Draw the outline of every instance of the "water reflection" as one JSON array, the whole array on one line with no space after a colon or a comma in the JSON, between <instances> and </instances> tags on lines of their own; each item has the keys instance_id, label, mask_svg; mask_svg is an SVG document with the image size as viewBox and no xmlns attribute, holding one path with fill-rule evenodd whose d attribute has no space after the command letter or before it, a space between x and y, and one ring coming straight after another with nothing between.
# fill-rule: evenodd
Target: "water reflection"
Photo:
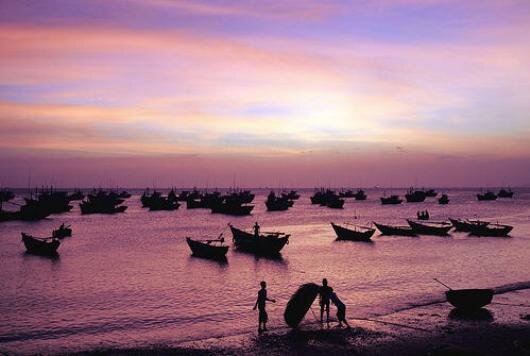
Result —
<instances>
[{"instance_id":1,"label":"water reflection","mask_svg":"<svg viewBox=\"0 0 530 356\"><path fill-rule=\"evenodd\" d=\"M228 267L228 260L225 256L222 258L215 259L192 255L188 256L188 261L187 265L194 266L192 265L201 264L216 265L224 269Z\"/></svg>"}]
</instances>

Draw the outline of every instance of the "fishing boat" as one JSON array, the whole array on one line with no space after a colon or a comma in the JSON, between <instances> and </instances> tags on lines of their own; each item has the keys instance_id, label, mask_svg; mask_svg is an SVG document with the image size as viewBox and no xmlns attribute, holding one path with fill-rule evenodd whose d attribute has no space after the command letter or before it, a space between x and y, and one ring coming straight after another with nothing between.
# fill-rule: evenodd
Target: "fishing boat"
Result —
<instances>
[{"instance_id":1,"label":"fishing boat","mask_svg":"<svg viewBox=\"0 0 530 356\"><path fill-rule=\"evenodd\" d=\"M481 224L470 227L469 235L477 236L490 237L503 237L507 236L513 230L513 226L502 224L495 223L493 224Z\"/></svg>"},{"instance_id":2,"label":"fishing boat","mask_svg":"<svg viewBox=\"0 0 530 356\"><path fill-rule=\"evenodd\" d=\"M406 225L389 225L373 222L373 223L381 233L382 235L397 236L416 236L416 235L410 226Z\"/></svg>"},{"instance_id":3,"label":"fishing boat","mask_svg":"<svg viewBox=\"0 0 530 356\"><path fill-rule=\"evenodd\" d=\"M72 230L70 226L71 225L65 226L63 223L59 228L52 231L52 235L53 237L61 239L61 238L68 237L72 236Z\"/></svg>"},{"instance_id":4,"label":"fishing boat","mask_svg":"<svg viewBox=\"0 0 530 356\"><path fill-rule=\"evenodd\" d=\"M221 235L220 238L212 240L195 240L189 237L185 238L191 250L193 255L195 256L214 259L225 259L229 247L227 245L223 245L224 239Z\"/></svg>"},{"instance_id":5,"label":"fishing boat","mask_svg":"<svg viewBox=\"0 0 530 356\"><path fill-rule=\"evenodd\" d=\"M420 235L431 235L444 236L448 235L449 230L452 229L453 225L447 222L420 222L407 219L408 224L412 229L415 234Z\"/></svg>"},{"instance_id":6,"label":"fishing boat","mask_svg":"<svg viewBox=\"0 0 530 356\"><path fill-rule=\"evenodd\" d=\"M355 200L360 200L360 201L368 199L366 194L362 189L358 189L356 193L354 195Z\"/></svg>"},{"instance_id":7,"label":"fishing boat","mask_svg":"<svg viewBox=\"0 0 530 356\"><path fill-rule=\"evenodd\" d=\"M131 193L128 192L124 190L118 194L119 197L125 199L130 198L132 196Z\"/></svg>"},{"instance_id":8,"label":"fishing boat","mask_svg":"<svg viewBox=\"0 0 530 356\"><path fill-rule=\"evenodd\" d=\"M233 240L235 245L238 250L250 252L259 255L278 255L284 246L288 243L290 235L280 232L267 232L263 234L256 235L237 228L230 224L229 226L233 235Z\"/></svg>"},{"instance_id":9,"label":"fishing boat","mask_svg":"<svg viewBox=\"0 0 530 356\"><path fill-rule=\"evenodd\" d=\"M367 226L349 224L347 228L331 222L331 226L332 226L337 236L337 240L365 241L371 241L371 238L376 230L372 228Z\"/></svg>"},{"instance_id":10,"label":"fishing boat","mask_svg":"<svg viewBox=\"0 0 530 356\"><path fill-rule=\"evenodd\" d=\"M57 239L52 237L46 238L41 238L35 237L21 232L23 242L26 248L27 252L34 254L54 256L57 255L57 250L61 242Z\"/></svg>"},{"instance_id":11,"label":"fishing boat","mask_svg":"<svg viewBox=\"0 0 530 356\"><path fill-rule=\"evenodd\" d=\"M477 197L478 201L492 201L497 199L497 195L494 193L490 191L485 192L487 193L481 194L477 194Z\"/></svg>"},{"instance_id":12,"label":"fishing boat","mask_svg":"<svg viewBox=\"0 0 530 356\"><path fill-rule=\"evenodd\" d=\"M411 187L405 196L407 202L421 202L425 201L426 195L427 194L423 191L419 190L415 190L412 188Z\"/></svg>"},{"instance_id":13,"label":"fishing boat","mask_svg":"<svg viewBox=\"0 0 530 356\"><path fill-rule=\"evenodd\" d=\"M237 216L250 215L255 205L243 205L239 203L235 202L227 201L225 200L211 206L211 212L214 213L224 214Z\"/></svg>"},{"instance_id":14,"label":"fishing boat","mask_svg":"<svg viewBox=\"0 0 530 356\"><path fill-rule=\"evenodd\" d=\"M340 198L340 197L333 195L334 196L330 196L326 201L324 205L328 207L328 208L337 209L343 209L343 206L345 202L345 200Z\"/></svg>"},{"instance_id":15,"label":"fishing boat","mask_svg":"<svg viewBox=\"0 0 530 356\"><path fill-rule=\"evenodd\" d=\"M339 193L339 196L343 198L354 198L355 194L352 190L348 190L344 191L340 191Z\"/></svg>"},{"instance_id":16,"label":"fishing boat","mask_svg":"<svg viewBox=\"0 0 530 356\"><path fill-rule=\"evenodd\" d=\"M488 225L490 223L486 221L476 220L466 220L449 218L449 220L452 224L456 231L466 232L470 232L477 227L484 225Z\"/></svg>"},{"instance_id":17,"label":"fishing boat","mask_svg":"<svg viewBox=\"0 0 530 356\"><path fill-rule=\"evenodd\" d=\"M428 197L436 197L438 193L433 189L427 189L429 190L424 191L427 198Z\"/></svg>"},{"instance_id":18,"label":"fishing boat","mask_svg":"<svg viewBox=\"0 0 530 356\"><path fill-rule=\"evenodd\" d=\"M382 205L400 204L404 201L401 199L400 199L398 195L392 195L388 197L382 197L380 198Z\"/></svg>"},{"instance_id":19,"label":"fishing boat","mask_svg":"<svg viewBox=\"0 0 530 356\"><path fill-rule=\"evenodd\" d=\"M292 190L287 193L282 193L282 196L284 196L289 200L296 200L300 198L300 194L296 193L298 192L294 190Z\"/></svg>"},{"instance_id":20,"label":"fishing boat","mask_svg":"<svg viewBox=\"0 0 530 356\"><path fill-rule=\"evenodd\" d=\"M449 199L447 194L443 194L438 200L438 203L442 205L445 205L449 203Z\"/></svg>"},{"instance_id":21,"label":"fishing boat","mask_svg":"<svg viewBox=\"0 0 530 356\"><path fill-rule=\"evenodd\" d=\"M187 209L204 209L208 208L208 206L206 202L201 198L202 199L189 199L186 201L186 205Z\"/></svg>"},{"instance_id":22,"label":"fishing boat","mask_svg":"<svg viewBox=\"0 0 530 356\"><path fill-rule=\"evenodd\" d=\"M308 283L299 287L295 293L291 297L287 304L286 308L284 312L284 319L287 325L293 328L297 327L303 319L313 303L317 296L320 288L317 284L312 283Z\"/></svg>"},{"instance_id":23,"label":"fishing boat","mask_svg":"<svg viewBox=\"0 0 530 356\"><path fill-rule=\"evenodd\" d=\"M500 198L512 198L514 193L513 192L510 188L506 189L505 190L504 188L500 190L497 195Z\"/></svg>"}]
</instances>

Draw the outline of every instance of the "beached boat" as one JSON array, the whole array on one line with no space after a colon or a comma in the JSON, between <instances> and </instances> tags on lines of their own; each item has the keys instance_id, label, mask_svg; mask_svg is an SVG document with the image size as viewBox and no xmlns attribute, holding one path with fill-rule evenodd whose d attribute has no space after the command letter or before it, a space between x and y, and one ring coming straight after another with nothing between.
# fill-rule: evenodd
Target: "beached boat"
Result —
<instances>
[{"instance_id":1,"label":"beached boat","mask_svg":"<svg viewBox=\"0 0 530 356\"><path fill-rule=\"evenodd\" d=\"M27 252L34 254L54 256L57 255L57 250L60 244L59 240L52 237L48 238L38 238L21 232L23 242L26 248Z\"/></svg>"},{"instance_id":2,"label":"beached boat","mask_svg":"<svg viewBox=\"0 0 530 356\"><path fill-rule=\"evenodd\" d=\"M308 283L299 287L297 291L293 294L287 304L286 308L284 312L284 320L290 327L295 328L300 324L307 312L310 308L317 296L320 288L317 284L312 283Z\"/></svg>"},{"instance_id":3,"label":"beached boat","mask_svg":"<svg viewBox=\"0 0 530 356\"><path fill-rule=\"evenodd\" d=\"M401 204L403 201L404 200L400 199L398 195L392 195L388 197L381 197L380 199L382 204L385 205L397 204Z\"/></svg>"},{"instance_id":4,"label":"beached boat","mask_svg":"<svg viewBox=\"0 0 530 356\"><path fill-rule=\"evenodd\" d=\"M337 240L365 241L369 241L373 235L376 229L366 226L349 224L348 227L341 226L332 222L331 221L331 226L332 226L337 236Z\"/></svg>"},{"instance_id":5,"label":"beached boat","mask_svg":"<svg viewBox=\"0 0 530 356\"><path fill-rule=\"evenodd\" d=\"M466 232L470 232L471 231L478 226L487 225L490 223L486 221L476 220L469 220L457 219L449 218L449 220L452 224L456 231Z\"/></svg>"},{"instance_id":6,"label":"beached boat","mask_svg":"<svg viewBox=\"0 0 530 356\"><path fill-rule=\"evenodd\" d=\"M513 226L502 224L494 223L496 224L482 224L473 226L470 228L469 235L477 236L492 237L502 237L507 236L513 230Z\"/></svg>"},{"instance_id":7,"label":"beached boat","mask_svg":"<svg viewBox=\"0 0 530 356\"><path fill-rule=\"evenodd\" d=\"M442 205L445 205L449 203L449 199L447 194L443 194L438 200L438 203Z\"/></svg>"},{"instance_id":8,"label":"beached boat","mask_svg":"<svg viewBox=\"0 0 530 356\"><path fill-rule=\"evenodd\" d=\"M422 222L422 223L408 219L406 220L410 226L415 234L420 235L432 235L443 236L448 235L449 230L453 228L453 224L446 222Z\"/></svg>"},{"instance_id":9,"label":"beached boat","mask_svg":"<svg viewBox=\"0 0 530 356\"><path fill-rule=\"evenodd\" d=\"M477 199L480 201L492 201L497 199L497 195L494 193L490 191L485 192L487 193L481 194L477 194Z\"/></svg>"},{"instance_id":10,"label":"beached boat","mask_svg":"<svg viewBox=\"0 0 530 356\"><path fill-rule=\"evenodd\" d=\"M229 247L227 245L223 245L224 239L222 238L217 239L213 240L194 240L187 236L186 240L191 250L193 255L206 258L219 259L225 259Z\"/></svg>"},{"instance_id":11,"label":"beached boat","mask_svg":"<svg viewBox=\"0 0 530 356\"><path fill-rule=\"evenodd\" d=\"M416 235L410 226L406 225L389 225L373 222L373 223L381 233L382 235L397 236L416 236Z\"/></svg>"},{"instance_id":12,"label":"beached boat","mask_svg":"<svg viewBox=\"0 0 530 356\"><path fill-rule=\"evenodd\" d=\"M445 292L448 302L456 308L461 309L466 311L470 311L477 310L491 303L494 293L493 289L462 289L454 290L452 289Z\"/></svg>"},{"instance_id":13,"label":"beached boat","mask_svg":"<svg viewBox=\"0 0 530 356\"><path fill-rule=\"evenodd\" d=\"M72 230L70 226L71 225L65 226L63 223L59 228L52 231L52 235L53 237L61 239L61 238L68 237L72 236Z\"/></svg>"},{"instance_id":14,"label":"beached boat","mask_svg":"<svg viewBox=\"0 0 530 356\"><path fill-rule=\"evenodd\" d=\"M279 232L269 232L256 236L256 235L237 228L230 224L229 226L233 235L233 240L236 247L239 250L250 252L260 255L275 255L279 254L283 247L288 243L290 235Z\"/></svg>"}]
</instances>

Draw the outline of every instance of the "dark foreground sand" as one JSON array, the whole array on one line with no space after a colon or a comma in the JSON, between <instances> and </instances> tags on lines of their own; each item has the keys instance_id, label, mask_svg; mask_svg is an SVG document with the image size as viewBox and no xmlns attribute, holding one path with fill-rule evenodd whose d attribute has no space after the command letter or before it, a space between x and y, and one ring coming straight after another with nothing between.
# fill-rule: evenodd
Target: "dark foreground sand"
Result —
<instances>
[{"instance_id":1,"label":"dark foreground sand","mask_svg":"<svg viewBox=\"0 0 530 356\"><path fill-rule=\"evenodd\" d=\"M461 315L446 303L434 304L412 308L376 318L379 322L350 319L351 329L339 329L334 322L328 329L315 323L302 325L301 329L296 331L286 328L278 328L260 335L250 334L188 342L173 346L160 346L147 349L127 349L94 351L79 353L83 355L103 354L108 355L208 355L212 354L233 355L325 355L329 356L358 354L365 355L530 355L530 289L494 295L493 304L473 315Z\"/></svg>"}]
</instances>

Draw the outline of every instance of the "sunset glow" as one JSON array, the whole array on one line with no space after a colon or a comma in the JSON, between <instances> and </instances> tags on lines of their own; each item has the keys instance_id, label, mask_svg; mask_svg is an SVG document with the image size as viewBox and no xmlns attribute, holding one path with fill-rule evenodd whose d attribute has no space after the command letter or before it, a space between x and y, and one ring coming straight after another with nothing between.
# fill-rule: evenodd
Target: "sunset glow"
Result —
<instances>
[{"instance_id":1,"label":"sunset glow","mask_svg":"<svg viewBox=\"0 0 530 356\"><path fill-rule=\"evenodd\" d=\"M140 0L128 1L1 1L0 6L0 161L0 186L25 186L29 170L37 182L67 186L109 184L126 186L169 185L231 184L236 174L239 184L250 186L385 185L529 185L530 181L530 3L525 1L413 1L284 1L274 5L264 2Z\"/></svg>"}]
</instances>

